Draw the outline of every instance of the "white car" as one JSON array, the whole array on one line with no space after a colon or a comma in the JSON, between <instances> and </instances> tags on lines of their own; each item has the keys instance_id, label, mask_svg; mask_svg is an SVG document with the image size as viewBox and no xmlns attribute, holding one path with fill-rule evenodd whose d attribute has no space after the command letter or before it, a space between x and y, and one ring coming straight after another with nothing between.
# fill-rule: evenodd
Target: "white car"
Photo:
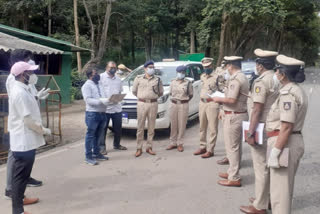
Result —
<instances>
[{"instance_id":1,"label":"white car","mask_svg":"<svg viewBox=\"0 0 320 214\"><path fill-rule=\"evenodd\" d=\"M164 89L164 95L158 99L158 112L157 116L155 129L168 129L170 126L170 114L169 110L170 102L170 97L169 93L170 87L170 83L176 76L176 68L181 65L184 65L188 67L186 74L186 78L191 81L193 85L194 95L192 99L189 103L189 121L197 117L198 117L200 97L201 83L200 76L203 72L203 68L200 62L184 61L175 61L171 62L155 62L156 75L160 77L163 83ZM131 91L133 82L137 75L144 74L144 70L143 66L140 66L127 76L123 81L123 85L124 91L123 91L126 95L122 103L122 127L125 129L137 129L137 97L133 95ZM147 129L147 123L146 126Z\"/></svg>"}]
</instances>

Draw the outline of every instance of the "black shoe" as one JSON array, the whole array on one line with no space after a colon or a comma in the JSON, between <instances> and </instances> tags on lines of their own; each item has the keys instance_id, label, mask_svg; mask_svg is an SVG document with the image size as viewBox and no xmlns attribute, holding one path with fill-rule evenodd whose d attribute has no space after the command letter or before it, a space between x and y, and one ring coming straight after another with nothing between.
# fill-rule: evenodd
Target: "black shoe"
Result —
<instances>
[{"instance_id":1,"label":"black shoe","mask_svg":"<svg viewBox=\"0 0 320 214\"><path fill-rule=\"evenodd\" d=\"M4 198L8 200L12 200L12 191L10 191L6 189L5 190L5 194Z\"/></svg>"},{"instance_id":2,"label":"black shoe","mask_svg":"<svg viewBox=\"0 0 320 214\"><path fill-rule=\"evenodd\" d=\"M121 145L120 145L117 147L114 146L114 149L117 150L127 150L127 148Z\"/></svg>"},{"instance_id":3,"label":"black shoe","mask_svg":"<svg viewBox=\"0 0 320 214\"><path fill-rule=\"evenodd\" d=\"M30 177L27 184L28 187L37 187L42 186L43 182L42 184L42 181L39 181L31 177Z\"/></svg>"}]
</instances>

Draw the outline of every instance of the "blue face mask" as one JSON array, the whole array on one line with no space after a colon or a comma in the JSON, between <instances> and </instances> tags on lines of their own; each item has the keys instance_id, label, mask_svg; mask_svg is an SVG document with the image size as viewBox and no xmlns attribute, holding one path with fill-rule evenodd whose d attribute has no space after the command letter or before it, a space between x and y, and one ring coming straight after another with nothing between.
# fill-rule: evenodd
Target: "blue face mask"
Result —
<instances>
[{"instance_id":1,"label":"blue face mask","mask_svg":"<svg viewBox=\"0 0 320 214\"><path fill-rule=\"evenodd\" d=\"M100 75L99 74L95 74L92 79L92 81L93 81L97 84L100 80Z\"/></svg>"},{"instance_id":2,"label":"blue face mask","mask_svg":"<svg viewBox=\"0 0 320 214\"><path fill-rule=\"evenodd\" d=\"M206 68L205 67L204 72L209 75L210 74L212 73L213 69L211 68Z\"/></svg>"}]
</instances>

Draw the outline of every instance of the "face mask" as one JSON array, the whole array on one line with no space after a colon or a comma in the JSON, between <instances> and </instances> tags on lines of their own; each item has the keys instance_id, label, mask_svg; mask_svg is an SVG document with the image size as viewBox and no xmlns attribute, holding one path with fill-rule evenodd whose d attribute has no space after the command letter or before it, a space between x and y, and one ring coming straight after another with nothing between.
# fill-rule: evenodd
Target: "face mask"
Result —
<instances>
[{"instance_id":1,"label":"face mask","mask_svg":"<svg viewBox=\"0 0 320 214\"><path fill-rule=\"evenodd\" d=\"M31 65L35 65L35 61L30 59L27 63Z\"/></svg>"},{"instance_id":2,"label":"face mask","mask_svg":"<svg viewBox=\"0 0 320 214\"><path fill-rule=\"evenodd\" d=\"M230 73L226 70L224 77L225 80L229 80L230 78Z\"/></svg>"},{"instance_id":3,"label":"face mask","mask_svg":"<svg viewBox=\"0 0 320 214\"><path fill-rule=\"evenodd\" d=\"M177 78L181 80L185 78L185 74L181 73L177 73Z\"/></svg>"},{"instance_id":4,"label":"face mask","mask_svg":"<svg viewBox=\"0 0 320 214\"><path fill-rule=\"evenodd\" d=\"M206 68L205 67L204 72L209 75L210 74L212 73L213 69L211 68Z\"/></svg>"},{"instance_id":5,"label":"face mask","mask_svg":"<svg viewBox=\"0 0 320 214\"><path fill-rule=\"evenodd\" d=\"M260 75L258 70L256 68L254 74L255 72L255 75L259 76Z\"/></svg>"},{"instance_id":6,"label":"face mask","mask_svg":"<svg viewBox=\"0 0 320 214\"><path fill-rule=\"evenodd\" d=\"M100 81L100 75L99 74L95 74L92 79L96 84Z\"/></svg>"},{"instance_id":7,"label":"face mask","mask_svg":"<svg viewBox=\"0 0 320 214\"><path fill-rule=\"evenodd\" d=\"M119 69L117 72L119 74L123 74L123 71Z\"/></svg>"},{"instance_id":8,"label":"face mask","mask_svg":"<svg viewBox=\"0 0 320 214\"><path fill-rule=\"evenodd\" d=\"M109 71L110 74L113 75L116 73L117 69L115 68L111 68Z\"/></svg>"},{"instance_id":9,"label":"face mask","mask_svg":"<svg viewBox=\"0 0 320 214\"><path fill-rule=\"evenodd\" d=\"M278 89L279 88L281 84L279 79L278 78L276 74L274 74L273 77L273 87L274 89Z\"/></svg>"},{"instance_id":10,"label":"face mask","mask_svg":"<svg viewBox=\"0 0 320 214\"><path fill-rule=\"evenodd\" d=\"M29 76L29 80L28 83L32 85L33 85L37 84L38 78L36 74L33 74Z\"/></svg>"},{"instance_id":11,"label":"face mask","mask_svg":"<svg viewBox=\"0 0 320 214\"><path fill-rule=\"evenodd\" d=\"M155 71L153 68L147 68L147 72L150 76L154 75Z\"/></svg>"}]
</instances>

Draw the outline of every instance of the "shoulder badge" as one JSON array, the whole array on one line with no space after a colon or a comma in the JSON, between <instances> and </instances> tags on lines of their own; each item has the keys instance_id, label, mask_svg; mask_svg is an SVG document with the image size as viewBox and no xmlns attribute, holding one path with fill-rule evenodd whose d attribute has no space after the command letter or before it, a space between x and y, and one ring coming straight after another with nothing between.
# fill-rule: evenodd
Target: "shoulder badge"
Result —
<instances>
[{"instance_id":1,"label":"shoulder badge","mask_svg":"<svg viewBox=\"0 0 320 214\"><path fill-rule=\"evenodd\" d=\"M291 108L291 102L284 102L284 110L290 110Z\"/></svg>"},{"instance_id":2,"label":"shoulder badge","mask_svg":"<svg viewBox=\"0 0 320 214\"><path fill-rule=\"evenodd\" d=\"M256 86L255 89L255 93L260 93L261 91L261 87L260 86Z\"/></svg>"},{"instance_id":3,"label":"shoulder badge","mask_svg":"<svg viewBox=\"0 0 320 214\"><path fill-rule=\"evenodd\" d=\"M283 95L289 94L289 91L285 90L284 91L280 91L280 94Z\"/></svg>"}]
</instances>

